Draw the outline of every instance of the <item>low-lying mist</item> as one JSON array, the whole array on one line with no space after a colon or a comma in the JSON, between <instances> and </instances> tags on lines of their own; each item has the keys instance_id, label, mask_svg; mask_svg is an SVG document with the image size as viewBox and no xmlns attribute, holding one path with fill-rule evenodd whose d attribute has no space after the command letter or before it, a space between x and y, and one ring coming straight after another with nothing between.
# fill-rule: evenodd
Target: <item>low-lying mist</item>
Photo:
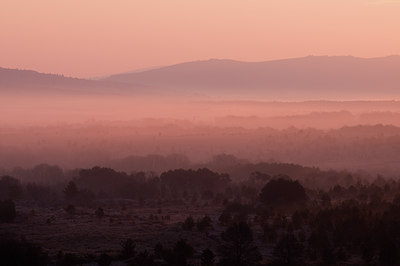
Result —
<instances>
[{"instance_id":1,"label":"low-lying mist","mask_svg":"<svg viewBox=\"0 0 400 266\"><path fill-rule=\"evenodd\" d=\"M330 169L359 170L394 175L399 170L400 130L400 101L346 101L342 102L326 101L294 102L230 101L200 97L161 97L117 95L49 95L5 95L1 98L0 151L0 167L7 169L20 166L29 167L42 163L56 164L64 168L89 167L96 165L120 167L125 171L144 170L160 170L155 166L144 169L135 169L134 163L126 159L133 156L162 155L180 154L193 163L202 163L219 154L229 154L254 162L263 161L293 163ZM176 168L183 167L177 163ZM124 167L120 162L125 160Z\"/></svg>"}]
</instances>

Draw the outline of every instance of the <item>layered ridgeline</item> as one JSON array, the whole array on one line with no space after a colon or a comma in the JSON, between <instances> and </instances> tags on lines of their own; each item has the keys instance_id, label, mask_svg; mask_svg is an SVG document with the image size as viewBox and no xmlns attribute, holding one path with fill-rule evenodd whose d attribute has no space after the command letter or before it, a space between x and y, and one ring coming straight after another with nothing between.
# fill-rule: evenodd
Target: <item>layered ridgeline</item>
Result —
<instances>
[{"instance_id":1,"label":"layered ridgeline","mask_svg":"<svg viewBox=\"0 0 400 266\"><path fill-rule=\"evenodd\" d=\"M61 75L40 73L35 71L3 68L0 67L0 93L15 93L24 95L25 94L34 94L43 92L47 94L78 94L87 93L91 94L96 93L106 94L111 93L136 93L140 92L137 88L145 86L132 83L128 84L124 84L120 82L104 81L100 81L67 77Z\"/></svg>"},{"instance_id":2,"label":"layered ridgeline","mask_svg":"<svg viewBox=\"0 0 400 266\"><path fill-rule=\"evenodd\" d=\"M162 92L166 91L185 94L195 93L200 95L215 96L246 96L253 98L261 96L267 99L282 100L301 100L332 99L336 100L363 99L391 99L400 97L400 56L392 56L366 59L347 56L341 57L316 56L260 62L244 62L229 60L219 60L213 59L206 61L198 61L179 64L146 71L113 75L104 80L111 81L145 84Z\"/></svg>"},{"instance_id":3,"label":"layered ridgeline","mask_svg":"<svg viewBox=\"0 0 400 266\"><path fill-rule=\"evenodd\" d=\"M370 58L315 56L262 62L242 62L230 60L212 60L190 62L169 66L113 75L99 80L89 80L66 77L60 75L44 74L33 71L0 68L0 92L7 92L14 91L26 93L34 91L69 92L123 93L136 95L145 93L156 96L200 96L244 99L285 100L333 100L400 99L400 56L392 56L377 58Z\"/></svg>"}]
</instances>

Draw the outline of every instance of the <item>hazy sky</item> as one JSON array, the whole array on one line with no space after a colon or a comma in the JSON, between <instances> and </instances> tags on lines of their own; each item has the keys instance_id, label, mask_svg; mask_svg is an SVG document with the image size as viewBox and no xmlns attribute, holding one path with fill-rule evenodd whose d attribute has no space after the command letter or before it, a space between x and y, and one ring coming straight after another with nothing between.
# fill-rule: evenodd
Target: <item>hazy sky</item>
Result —
<instances>
[{"instance_id":1,"label":"hazy sky","mask_svg":"<svg viewBox=\"0 0 400 266\"><path fill-rule=\"evenodd\" d=\"M214 58L225 58L249 61L256 61L310 55L351 55L365 57L370 57L400 54L400 1L389 0L213 0L25 0L0 0L0 66L13 68L30 69L50 73L60 73L71 76L84 77L99 76L153 66L165 65L187 61Z\"/></svg>"}]
</instances>

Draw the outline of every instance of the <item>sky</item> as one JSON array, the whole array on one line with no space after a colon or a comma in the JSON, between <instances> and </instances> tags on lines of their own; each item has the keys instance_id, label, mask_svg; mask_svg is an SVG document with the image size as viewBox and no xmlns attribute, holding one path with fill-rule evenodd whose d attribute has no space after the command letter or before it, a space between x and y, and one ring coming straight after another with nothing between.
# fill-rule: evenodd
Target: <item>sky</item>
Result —
<instances>
[{"instance_id":1,"label":"sky","mask_svg":"<svg viewBox=\"0 0 400 266\"><path fill-rule=\"evenodd\" d=\"M24 69L32 69L40 72L63 74L67 76L86 78L102 76L155 66L171 65L176 63L214 58L248 61L258 61L314 55L350 55L362 57L375 57L400 54L400 0L218 0L35 0L0 0L0 67Z\"/></svg>"}]
</instances>

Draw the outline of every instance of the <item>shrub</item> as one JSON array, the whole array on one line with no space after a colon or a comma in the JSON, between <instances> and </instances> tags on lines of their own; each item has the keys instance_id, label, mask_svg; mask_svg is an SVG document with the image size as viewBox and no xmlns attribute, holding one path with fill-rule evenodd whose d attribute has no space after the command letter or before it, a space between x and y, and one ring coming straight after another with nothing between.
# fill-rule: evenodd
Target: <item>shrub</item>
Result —
<instances>
[{"instance_id":1,"label":"shrub","mask_svg":"<svg viewBox=\"0 0 400 266\"><path fill-rule=\"evenodd\" d=\"M102 218L104 215L104 210L102 208L98 208L95 212L95 214L98 218Z\"/></svg>"},{"instance_id":2,"label":"shrub","mask_svg":"<svg viewBox=\"0 0 400 266\"><path fill-rule=\"evenodd\" d=\"M200 232L204 232L205 231L212 226L212 221L210 217L208 216L203 217L200 221L199 220L197 224L197 228Z\"/></svg>"},{"instance_id":3,"label":"shrub","mask_svg":"<svg viewBox=\"0 0 400 266\"><path fill-rule=\"evenodd\" d=\"M191 231L195 225L194 219L190 216L189 217L188 216L182 225L182 229L184 230Z\"/></svg>"},{"instance_id":4,"label":"shrub","mask_svg":"<svg viewBox=\"0 0 400 266\"><path fill-rule=\"evenodd\" d=\"M208 248L204 250L203 249L201 256L201 265L204 266L210 266L214 265L215 258L215 254L209 249Z\"/></svg>"},{"instance_id":5,"label":"shrub","mask_svg":"<svg viewBox=\"0 0 400 266\"><path fill-rule=\"evenodd\" d=\"M232 221L232 214L231 216L230 212L224 211L219 217L219 219L218 219L221 225L226 226L228 226Z\"/></svg>"},{"instance_id":6,"label":"shrub","mask_svg":"<svg viewBox=\"0 0 400 266\"><path fill-rule=\"evenodd\" d=\"M136 245L132 239L128 238L127 240L122 243L122 250L121 255L122 259L128 259L134 257L136 253L135 250Z\"/></svg>"},{"instance_id":7,"label":"shrub","mask_svg":"<svg viewBox=\"0 0 400 266\"><path fill-rule=\"evenodd\" d=\"M65 210L68 214L73 215L76 213L76 210L74 205L68 205L65 209Z\"/></svg>"}]
</instances>

